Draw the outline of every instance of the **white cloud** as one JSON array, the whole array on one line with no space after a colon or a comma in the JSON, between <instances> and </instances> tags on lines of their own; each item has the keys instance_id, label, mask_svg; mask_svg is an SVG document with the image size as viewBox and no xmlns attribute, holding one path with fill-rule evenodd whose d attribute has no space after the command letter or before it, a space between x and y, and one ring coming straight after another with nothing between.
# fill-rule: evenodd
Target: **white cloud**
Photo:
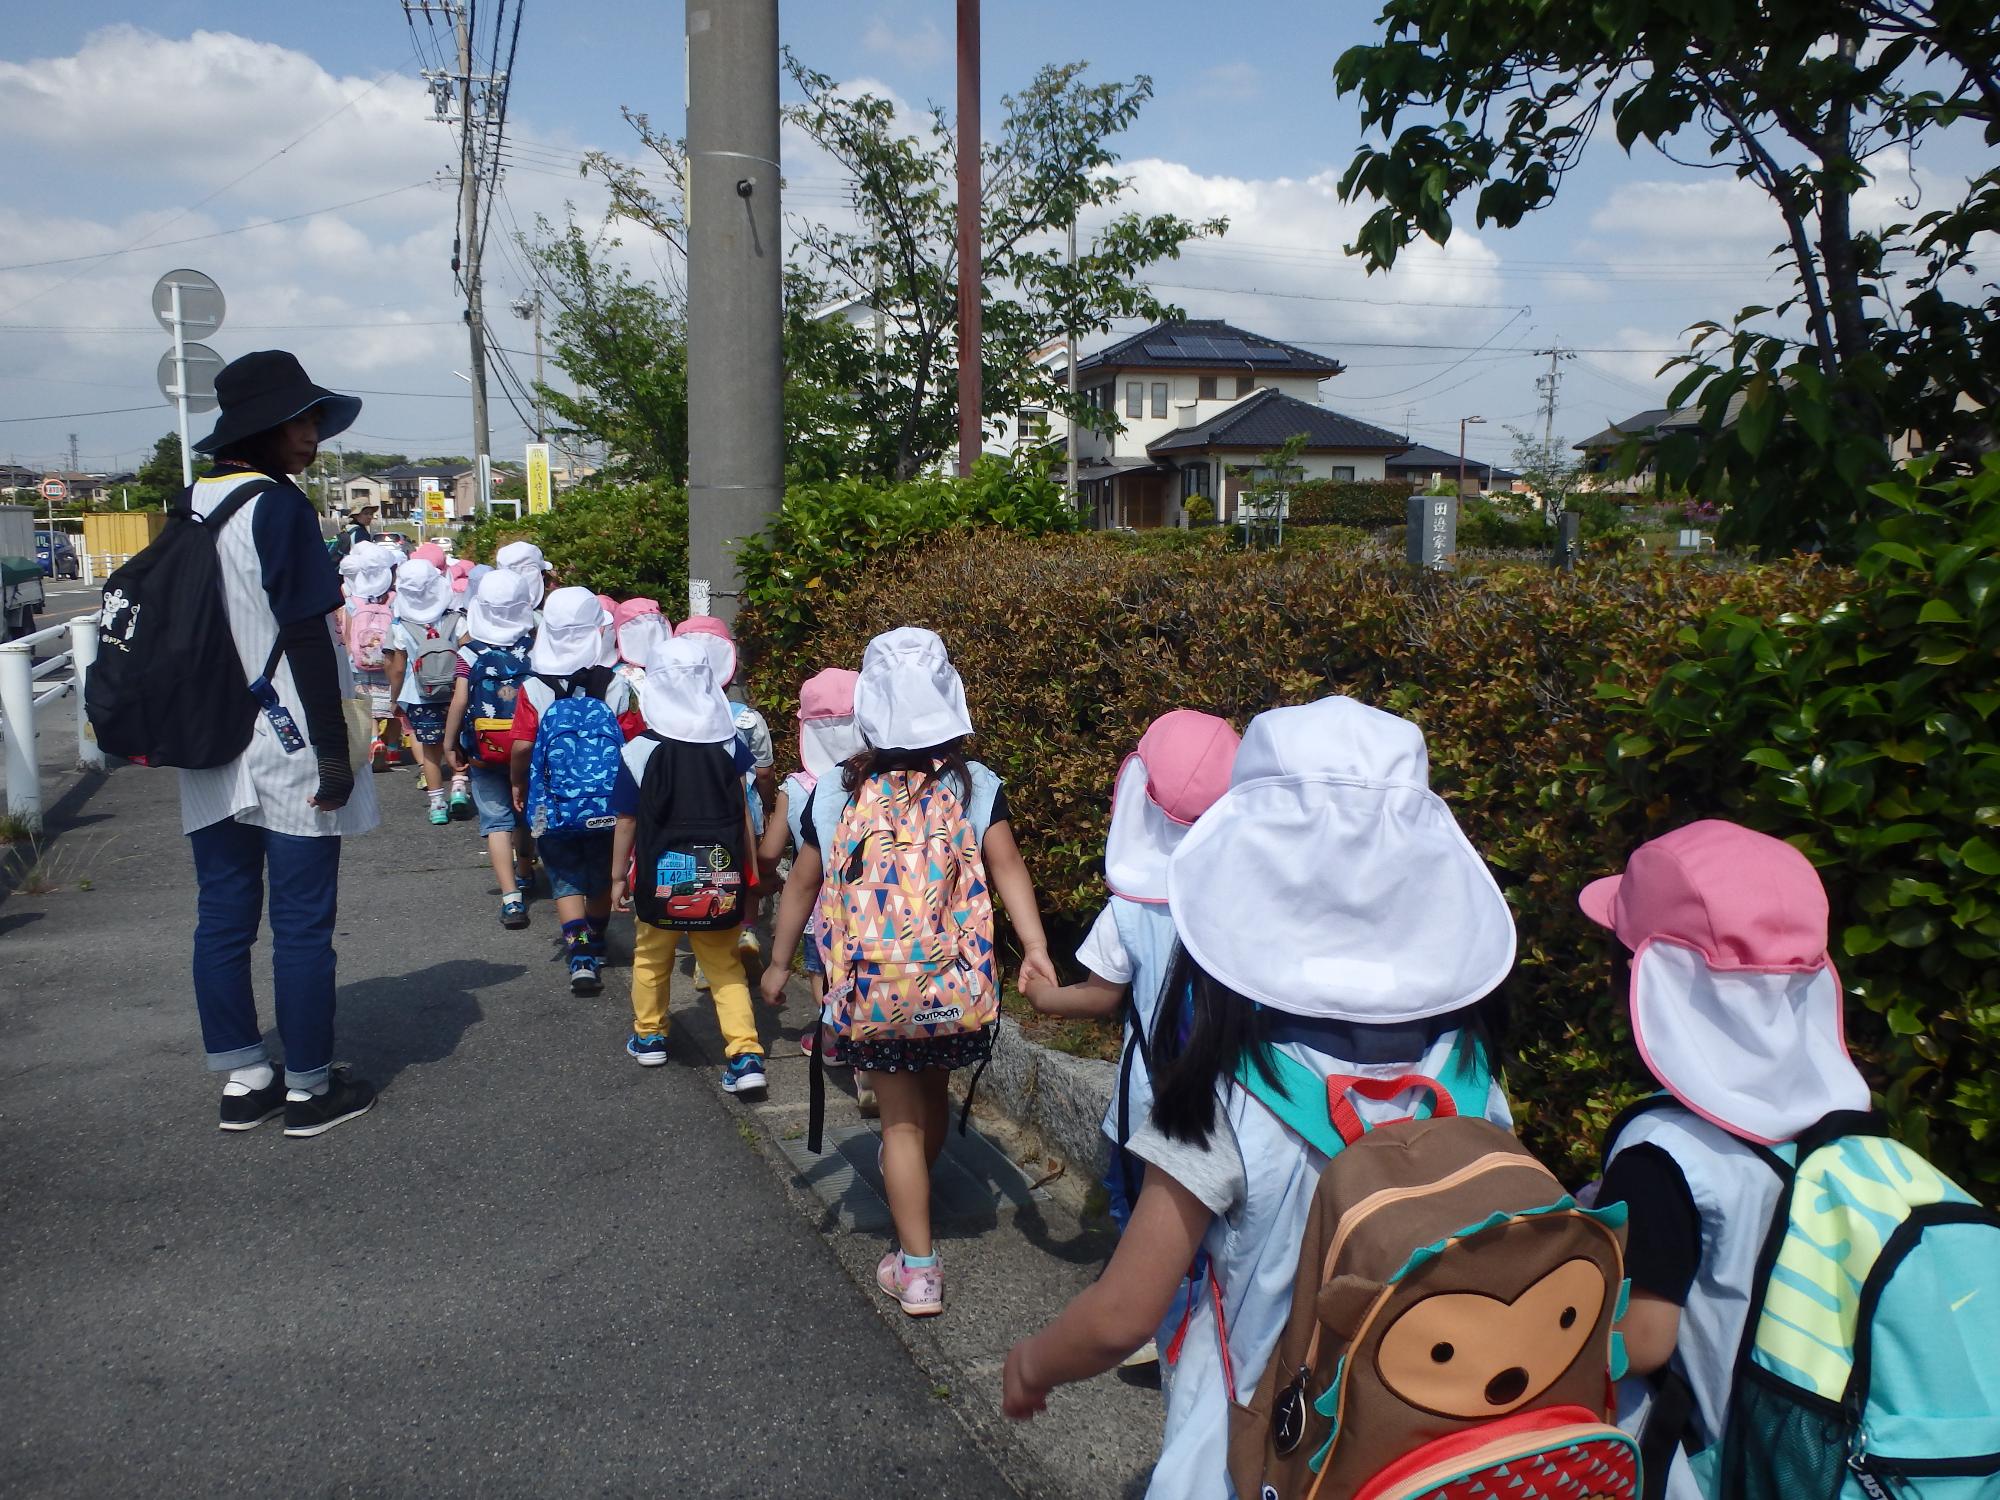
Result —
<instances>
[{"instance_id":1,"label":"white cloud","mask_svg":"<svg viewBox=\"0 0 2000 1500\"><path fill-rule=\"evenodd\" d=\"M1202 72L1197 91L1202 98L1225 101L1238 101L1255 97L1261 82L1261 74L1256 65L1247 61L1237 60L1211 66Z\"/></svg>"},{"instance_id":2,"label":"white cloud","mask_svg":"<svg viewBox=\"0 0 2000 1500\"><path fill-rule=\"evenodd\" d=\"M220 236L94 261L0 272L0 324L12 325L0 401L9 416L140 405L157 398L152 371L168 337L153 325L147 299L151 284L167 269L191 265L217 277L229 300L228 321L211 342L228 358L259 347L290 347L323 385L442 394L442 400L369 395L351 446L467 451L471 409L451 371L466 368L466 338L449 263L456 219L455 188L435 181L454 167L451 131L433 120L428 94L414 78L336 76L299 51L216 31L169 39L123 25L92 33L72 56L0 63L0 153L74 181L68 203L106 206L60 218L0 217L0 266L123 249L137 242ZM0 427L0 451L45 461L77 427L85 459L103 467L132 465L172 423L164 403L155 412ZM576 176L528 169L525 162L507 181L507 202L524 228L538 211L559 221L567 199L591 222L603 198ZM500 242L512 227L504 208L489 220L488 319L498 342L521 349L527 336L505 307L522 280ZM490 392L496 450L510 451L523 436L496 383ZM509 134L537 135L533 119L514 117ZM324 206L372 196L375 200L321 213Z\"/></svg>"},{"instance_id":3,"label":"white cloud","mask_svg":"<svg viewBox=\"0 0 2000 1500\"><path fill-rule=\"evenodd\" d=\"M888 56L908 68L927 68L943 63L952 55L951 43L935 21L927 18L919 24L893 24L883 16L878 15L872 18L863 35L863 45L869 52Z\"/></svg>"}]
</instances>

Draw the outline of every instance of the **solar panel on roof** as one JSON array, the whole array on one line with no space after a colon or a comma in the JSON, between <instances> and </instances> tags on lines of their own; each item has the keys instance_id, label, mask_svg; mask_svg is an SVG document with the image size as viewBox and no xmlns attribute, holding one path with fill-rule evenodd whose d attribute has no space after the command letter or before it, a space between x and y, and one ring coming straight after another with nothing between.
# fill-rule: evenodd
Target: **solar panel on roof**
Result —
<instances>
[{"instance_id":1,"label":"solar panel on roof","mask_svg":"<svg viewBox=\"0 0 2000 1500\"><path fill-rule=\"evenodd\" d=\"M1181 352L1173 343L1150 343L1143 346L1145 353L1149 356L1157 358L1170 358L1177 357Z\"/></svg>"},{"instance_id":2,"label":"solar panel on roof","mask_svg":"<svg viewBox=\"0 0 2000 1500\"><path fill-rule=\"evenodd\" d=\"M1205 337L1183 335L1176 338L1175 342L1178 346L1178 351L1182 356L1198 358L1217 358L1213 342Z\"/></svg>"},{"instance_id":3,"label":"solar panel on roof","mask_svg":"<svg viewBox=\"0 0 2000 1500\"><path fill-rule=\"evenodd\" d=\"M1211 341L1212 348L1219 358L1241 360L1250 358L1250 346L1240 339L1230 338L1219 338Z\"/></svg>"}]
</instances>

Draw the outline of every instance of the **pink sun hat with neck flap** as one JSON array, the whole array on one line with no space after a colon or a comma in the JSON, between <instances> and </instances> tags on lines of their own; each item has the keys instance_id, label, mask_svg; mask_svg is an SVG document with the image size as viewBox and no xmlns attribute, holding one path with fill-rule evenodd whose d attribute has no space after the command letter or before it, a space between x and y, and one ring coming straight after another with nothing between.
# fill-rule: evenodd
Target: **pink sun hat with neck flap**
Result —
<instances>
[{"instance_id":1,"label":"pink sun hat with neck flap","mask_svg":"<svg viewBox=\"0 0 2000 1500\"><path fill-rule=\"evenodd\" d=\"M717 616L690 616L673 629L674 638L698 637L708 653L712 672L718 686L726 689L734 680L738 666L736 645L728 624Z\"/></svg>"},{"instance_id":2,"label":"pink sun hat with neck flap","mask_svg":"<svg viewBox=\"0 0 2000 1500\"><path fill-rule=\"evenodd\" d=\"M816 781L832 774L839 766L867 747L855 720L855 689L860 673L849 669L830 668L820 671L802 685L798 720L800 756L805 775Z\"/></svg>"},{"instance_id":3,"label":"pink sun hat with neck flap","mask_svg":"<svg viewBox=\"0 0 2000 1500\"><path fill-rule=\"evenodd\" d=\"M1868 1109L1869 1089L1845 1048L1842 985L1827 953L1829 906L1820 877L1803 854L1782 841L1727 821L1703 819L1635 849L1624 874L1594 881L1578 897L1582 911L1632 950L1630 1008L1634 1039L1648 1068L1667 1091L1693 1112L1743 1139L1767 1145L1788 1141L1833 1111Z\"/></svg>"},{"instance_id":4,"label":"pink sun hat with neck flap","mask_svg":"<svg viewBox=\"0 0 2000 1500\"><path fill-rule=\"evenodd\" d=\"M1196 710L1173 710L1154 720L1120 769L1114 789L1111 821L1105 848L1106 881L1113 894L1135 902L1160 905L1166 903L1168 861L1191 825L1227 791L1240 737L1227 721Z\"/></svg>"}]
</instances>

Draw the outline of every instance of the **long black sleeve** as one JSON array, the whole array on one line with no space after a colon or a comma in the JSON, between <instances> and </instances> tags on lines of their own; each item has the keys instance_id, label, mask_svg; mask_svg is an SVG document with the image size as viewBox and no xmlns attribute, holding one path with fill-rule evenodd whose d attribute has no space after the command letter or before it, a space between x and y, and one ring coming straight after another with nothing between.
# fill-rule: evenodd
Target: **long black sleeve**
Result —
<instances>
[{"instance_id":1,"label":"long black sleeve","mask_svg":"<svg viewBox=\"0 0 2000 1500\"><path fill-rule=\"evenodd\" d=\"M333 642L323 617L313 617L282 627L279 636L305 716L305 731L316 755L320 782L315 799L328 811L343 806L353 792L353 776L339 689L339 673Z\"/></svg>"}]
</instances>

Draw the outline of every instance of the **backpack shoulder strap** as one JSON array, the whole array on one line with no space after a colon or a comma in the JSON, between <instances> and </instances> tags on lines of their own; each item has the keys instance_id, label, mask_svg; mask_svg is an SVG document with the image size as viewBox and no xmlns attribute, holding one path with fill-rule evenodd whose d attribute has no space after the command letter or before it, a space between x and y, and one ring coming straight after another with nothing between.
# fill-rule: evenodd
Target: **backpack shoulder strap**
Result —
<instances>
[{"instance_id":1,"label":"backpack shoulder strap","mask_svg":"<svg viewBox=\"0 0 2000 1500\"><path fill-rule=\"evenodd\" d=\"M192 511L192 489L183 493L188 503L185 512L186 516L218 531L253 499L279 489L277 482L268 478L262 477L239 484L213 511L204 516Z\"/></svg>"},{"instance_id":2,"label":"backpack shoulder strap","mask_svg":"<svg viewBox=\"0 0 2000 1500\"><path fill-rule=\"evenodd\" d=\"M1433 1112L1483 1117L1492 1080L1482 1045L1462 1030L1440 1079L1414 1072L1390 1079L1346 1079L1337 1074L1323 1078L1310 1067L1275 1046L1265 1049L1275 1078L1267 1078L1249 1055L1240 1059L1234 1080L1323 1156L1334 1157L1366 1129L1344 1096L1348 1090L1387 1098L1419 1083L1431 1085L1435 1104L1419 1104L1417 1118L1428 1118ZM1332 1091L1335 1084L1343 1085L1339 1093Z\"/></svg>"}]
</instances>

